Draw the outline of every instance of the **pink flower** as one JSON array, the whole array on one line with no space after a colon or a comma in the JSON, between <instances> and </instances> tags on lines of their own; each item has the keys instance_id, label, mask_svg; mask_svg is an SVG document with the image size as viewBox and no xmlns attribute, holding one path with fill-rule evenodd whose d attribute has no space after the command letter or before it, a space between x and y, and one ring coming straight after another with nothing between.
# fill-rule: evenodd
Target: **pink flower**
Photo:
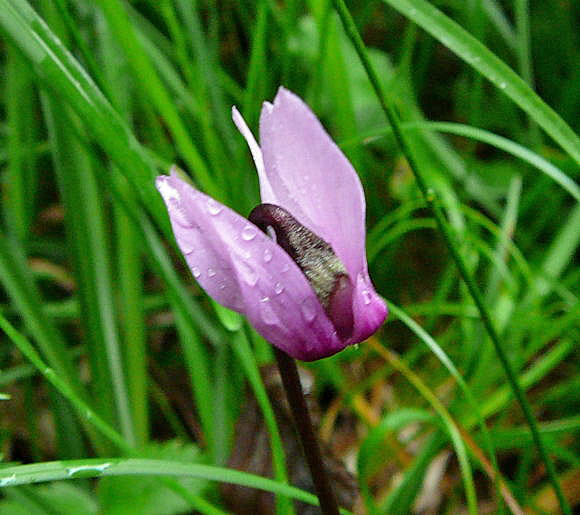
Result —
<instances>
[{"instance_id":1,"label":"pink flower","mask_svg":"<svg viewBox=\"0 0 580 515\"><path fill-rule=\"evenodd\" d=\"M221 305L243 314L264 338L294 358L310 361L333 355L349 345L361 342L377 330L387 315L386 305L374 290L368 274L365 247L365 201L362 186L354 169L311 111L300 98L284 88L280 88L273 103L264 103L260 119L260 147L238 111L233 108L233 120L250 147L259 176L262 204L253 211L248 220L180 179L175 170L168 176L158 176L156 184L167 206L176 240L194 276L206 292Z\"/></svg>"}]
</instances>

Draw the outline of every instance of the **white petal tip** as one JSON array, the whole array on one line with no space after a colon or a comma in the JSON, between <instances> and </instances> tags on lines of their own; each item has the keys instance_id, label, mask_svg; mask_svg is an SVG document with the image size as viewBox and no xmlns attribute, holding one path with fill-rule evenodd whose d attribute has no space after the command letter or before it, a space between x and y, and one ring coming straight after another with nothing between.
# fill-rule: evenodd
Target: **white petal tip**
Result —
<instances>
[{"instance_id":1,"label":"white petal tip","mask_svg":"<svg viewBox=\"0 0 580 515\"><path fill-rule=\"evenodd\" d=\"M156 177L156 186L159 192L166 202L170 201L172 199L180 200L180 195L176 188L170 183L170 177L163 175Z\"/></svg>"}]
</instances>

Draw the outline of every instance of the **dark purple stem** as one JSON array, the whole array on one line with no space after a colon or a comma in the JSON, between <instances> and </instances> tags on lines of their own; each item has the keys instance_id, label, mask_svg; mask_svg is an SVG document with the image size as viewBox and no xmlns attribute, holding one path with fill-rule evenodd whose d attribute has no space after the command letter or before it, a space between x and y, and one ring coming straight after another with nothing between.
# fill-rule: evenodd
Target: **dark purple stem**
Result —
<instances>
[{"instance_id":1,"label":"dark purple stem","mask_svg":"<svg viewBox=\"0 0 580 515\"><path fill-rule=\"evenodd\" d=\"M307 407L295 361L284 352L275 347L274 348L278 366L287 397L302 444L305 456L309 466L317 495L319 499L321 511L324 515L338 515L340 511L323 462L319 444L313 428L309 412Z\"/></svg>"}]
</instances>

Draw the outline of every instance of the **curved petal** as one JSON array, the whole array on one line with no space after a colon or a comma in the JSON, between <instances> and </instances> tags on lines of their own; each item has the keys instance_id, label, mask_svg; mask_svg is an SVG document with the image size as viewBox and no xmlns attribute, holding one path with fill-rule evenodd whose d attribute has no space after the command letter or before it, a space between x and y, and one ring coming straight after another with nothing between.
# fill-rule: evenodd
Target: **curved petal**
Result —
<instances>
[{"instance_id":1,"label":"curved petal","mask_svg":"<svg viewBox=\"0 0 580 515\"><path fill-rule=\"evenodd\" d=\"M356 279L355 290L353 297L353 308L354 328L353 333L347 344L353 344L361 342L366 339L377 331L384 321L388 313L387 307L384 301L376 292L367 273L365 272L358 275Z\"/></svg>"},{"instance_id":2,"label":"curved petal","mask_svg":"<svg viewBox=\"0 0 580 515\"><path fill-rule=\"evenodd\" d=\"M246 219L179 179L175 174L170 177L161 176L157 180L157 185L166 202L177 241L200 285L220 304L245 314L258 332L271 343L277 346L293 357L303 360L314 360L336 353L344 347L305 276L285 251Z\"/></svg>"},{"instance_id":3,"label":"curved petal","mask_svg":"<svg viewBox=\"0 0 580 515\"><path fill-rule=\"evenodd\" d=\"M244 138L245 138L252 155L258 174L260 186L260 193L262 202L272 203L276 204L277 201L266 173L261 150L252 133L242 116L234 105L232 108L232 116L234 123Z\"/></svg>"},{"instance_id":4,"label":"curved petal","mask_svg":"<svg viewBox=\"0 0 580 515\"><path fill-rule=\"evenodd\" d=\"M180 179L173 170L171 176L159 176L156 181L156 185L165 202L168 210L173 231L179 247L194 277L211 297L219 303L226 307L239 312L243 312L243 298L234 272L228 259L224 255L222 243L212 235L210 219L221 212L225 207L216 201L208 197L202 198L200 192L187 183ZM190 208L193 205L198 206L194 213ZM202 210L202 216L198 215Z\"/></svg>"},{"instance_id":5,"label":"curved petal","mask_svg":"<svg viewBox=\"0 0 580 515\"><path fill-rule=\"evenodd\" d=\"M278 204L288 210L303 224L309 228L331 245L353 279L360 273L366 271L365 242L365 205L363 189L357 174L343 153L332 140L319 121L306 104L297 96L281 87L276 96L273 104L265 103L260 116L260 141L266 173Z\"/></svg>"}]
</instances>

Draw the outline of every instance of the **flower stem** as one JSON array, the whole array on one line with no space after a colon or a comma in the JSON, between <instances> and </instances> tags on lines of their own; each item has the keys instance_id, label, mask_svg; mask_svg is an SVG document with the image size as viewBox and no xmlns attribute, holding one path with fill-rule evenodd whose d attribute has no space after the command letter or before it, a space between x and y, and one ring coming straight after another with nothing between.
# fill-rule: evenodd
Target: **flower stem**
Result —
<instances>
[{"instance_id":1,"label":"flower stem","mask_svg":"<svg viewBox=\"0 0 580 515\"><path fill-rule=\"evenodd\" d=\"M339 515L338 505L323 462L319 444L312 425L311 418L306 403L295 361L284 352L274 347L276 359L286 394L301 441L306 459L311 472L312 478L319 501L322 514L327 515Z\"/></svg>"}]
</instances>

